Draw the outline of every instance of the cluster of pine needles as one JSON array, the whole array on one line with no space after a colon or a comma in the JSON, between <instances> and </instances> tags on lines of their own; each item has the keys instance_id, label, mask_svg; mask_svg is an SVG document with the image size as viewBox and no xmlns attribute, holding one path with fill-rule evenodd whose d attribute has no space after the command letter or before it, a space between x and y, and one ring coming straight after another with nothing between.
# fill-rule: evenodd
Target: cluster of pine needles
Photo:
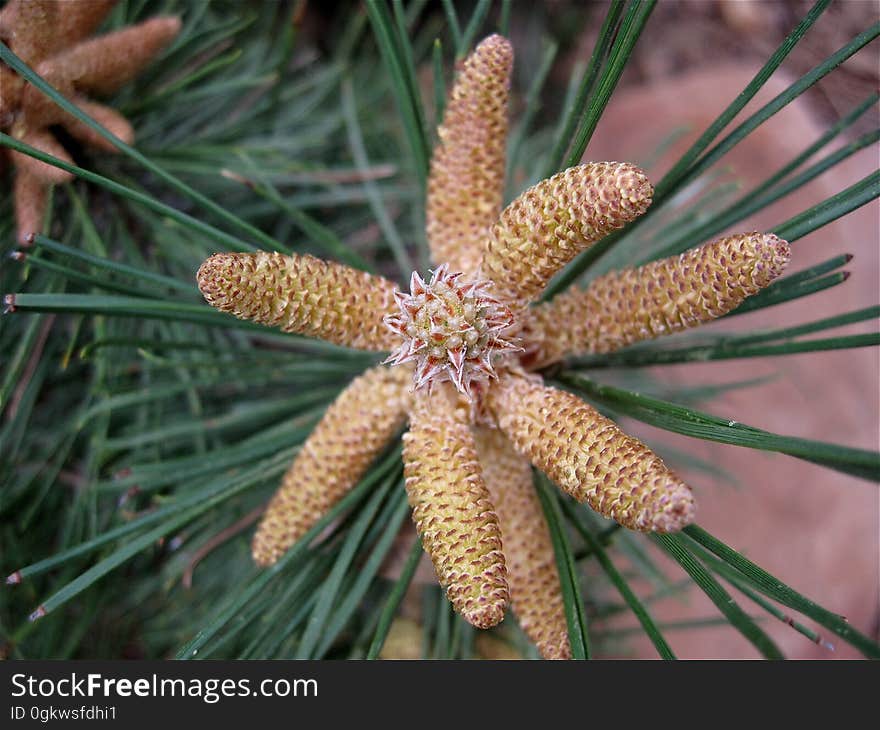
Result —
<instances>
[{"instance_id":1,"label":"cluster of pine needles","mask_svg":"<svg viewBox=\"0 0 880 730\"><path fill-rule=\"evenodd\" d=\"M0 322L0 542L8 584L0 599L0 654L10 658L176 657L265 658L377 658L410 590L421 553L418 541L387 571L388 557L401 551L397 535L409 518L398 446L390 449L351 492L269 570L255 567L248 552L252 525L306 436L342 388L378 358L237 320L211 309L198 294L193 272L214 251L309 252L404 282L414 268L425 272L424 195L433 136L454 65L487 33L507 32L517 5L477 0L463 13L450 1L435 7L422 0L350 3L329 20L318 49L300 27L304 3L130 1L115 7L103 31L164 14L180 14L183 30L159 58L109 102L134 124L135 147L114 141L116 156L71 145L75 182L54 188L44 230L27 250L19 250L7 178L0 204L0 288L9 311ZM880 658L878 643L696 525L676 535L637 536L564 497L538 473L535 482L553 538L574 658L621 651L629 631L611 628L607 620L628 613L663 658L674 658L666 634L713 624L731 625L766 658L783 657L766 624L780 620L816 643L847 642L869 657ZM874 93L755 189L735 194L717 163L750 133L880 34L880 23L865 30L735 127L726 129L830 4L819 0L743 90L660 181L649 213L580 256L552 283L548 296L621 265L679 254L781 199L878 139L877 130L840 147L833 144L878 104ZM775 434L696 410L697 393L661 396L644 366L876 346L878 335L828 335L836 327L877 319L878 306L811 319L806 305L803 320L781 329L670 338L568 363L547 376L614 418L629 417L678 434L778 453L870 480L880 477L878 453ZM568 94L551 117L541 106L559 44L545 37L527 86L513 91L522 102L509 147L509 195L580 160L656 3L616 0L586 13L601 29L591 57L572 71ZM421 587L421 655L465 659L480 654L477 632L454 613L439 587ZM880 195L877 171L771 230L792 244ZM806 297L845 282L846 255L805 269L797 267L728 316ZM718 608L717 616L665 625L651 617L651 603L697 585ZM0 59L61 106L70 104L2 45ZM492 632L521 656L536 655L511 618ZM669 462L717 476L716 466L659 448ZM53 163L50 157L3 133L0 146ZM657 563L662 552L680 565L684 573L671 579Z\"/></svg>"}]
</instances>

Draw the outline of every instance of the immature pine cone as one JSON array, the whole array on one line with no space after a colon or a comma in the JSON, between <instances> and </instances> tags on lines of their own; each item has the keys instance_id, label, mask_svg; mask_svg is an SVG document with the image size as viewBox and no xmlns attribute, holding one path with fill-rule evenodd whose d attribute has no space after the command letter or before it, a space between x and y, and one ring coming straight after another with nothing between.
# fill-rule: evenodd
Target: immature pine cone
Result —
<instances>
[{"instance_id":1,"label":"immature pine cone","mask_svg":"<svg viewBox=\"0 0 880 730\"><path fill-rule=\"evenodd\" d=\"M691 523L694 517L694 502L690 489L667 468L660 458L639 441L623 433L614 423L572 394L536 383L530 378L510 374L500 379L490 392L490 407L494 412L500 427L517 448L560 487L580 502L586 502L598 513L630 529L641 531L674 532Z\"/></svg>"},{"instance_id":2,"label":"immature pine cone","mask_svg":"<svg viewBox=\"0 0 880 730\"><path fill-rule=\"evenodd\" d=\"M515 451L512 444L500 430L480 427L474 432L484 479L497 515L503 538L503 549L507 565L511 604L522 628L545 659L569 659L571 654L561 588L552 541L540 501L534 487L531 465L527 459Z\"/></svg>"},{"instance_id":3,"label":"immature pine cone","mask_svg":"<svg viewBox=\"0 0 880 730\"><path fill-rule=\"evenodd\" d=\"M253 539L252 551L255 562L261 565L272 565L339 500L359 481L371 463L405 422L410 374L403 368L375 367L352 381L331 405L304 444L283 479L280 487L273 497Z\"/></svg>"},{"instance_id":4,"label":"immature pine cone","mask_svg":"<svg viewBox=\"0 0 880 730\"><path fill-rule=\"evenodd\" d=\"M395 285L386 279L333 262L326 262L308 255L284 255L279 253L258 252L254 253L217 253L202 263L197 275L198 285L208 304L241 318L354 348L382 351L399 346L399 339L383 325L383 316L397 310L394 295Z\"/></svg>"},{"instance_id":5,"label":"immature pine cone","mask_svg":"<svg viewBox=\"0 0 880 730\"><path fill-rule=\"evenodd\" d=\"M504 210L491 232L482 262L482 273L497 283L497 297L512 305L524 307L539 296L555 274L578 254L614 230L642 215L651 203L653 188L643 172L629 163L596 162L570 168L526 190Z\"/></svg>"},{"instance_id":6,"label":"immature pine cone","mask_svg":"<svg viewBox=\"0 0 880 730\"><path fill-rule=\"evenodd\" d=\"M436 384L429 396L424 390L416 392L410 416L410 430L403 436L406 488L414 519L425 550L431 558L439 581L457 612L477 628L489 628L501 621L509 598L506 567L498 521L482 476L467 409L457 402L458 394L449 382Z\"/></svg>"},{"instance_id":7,"label":"immature pine cone","mask_svg":"<svg viewBox=\"0 0 880 730\"><path fill-rule=\"evenodd\" d=\"M457 77L445 112L443 124L438 130L439 141L432 158L426 206L427 235L433 260L438 263L448 262L452 271L476 272L484 240L492 223L496 221L501 210L505 169L505 152L508 126L507 105L514 51L508 40L496 34L482 41L464 63Z\"/></svg>"},{"instance_id":8,"label":"immature pine cone","mask_svg":"<svg viewBox=\"0 0 880 730\"><path fill-rule=\"evenodd\" d=\"M771 234L750 233L725 237L673 257L653 262L638 268L612 272L599 277L584 290L573 288L549 302L532 308L530 325L534 339L541 343L541 364L553 362L569 354L611 352L640 341L668 334L711 321L735 309L748 297L763 289L781 273L790 259L790 248L787 242Z\"/></svg>"}]
</instances>

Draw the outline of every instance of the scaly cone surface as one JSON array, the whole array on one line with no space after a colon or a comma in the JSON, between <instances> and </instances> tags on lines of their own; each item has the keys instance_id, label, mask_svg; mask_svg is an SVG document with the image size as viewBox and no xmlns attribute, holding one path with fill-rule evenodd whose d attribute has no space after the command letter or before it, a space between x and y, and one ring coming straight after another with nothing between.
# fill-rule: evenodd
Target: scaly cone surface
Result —
<instances>
[{"instance_id":1,"label":"scaly cone surface","mask_svg":"<svg viewBox=\"0 0 880 730\"><path fill-rule=\"evenodd\" d=\"M612 352L632 344L707 323L732 311L748 297L762 290L780 275L790 259L790 246L773 234L750 233L725 237L675 256L632 269L614 271L597 278L584 290L574 288L531 310L529 324L533 341L540 343L541 353L535 365L553 362L572 354Z\"/></svg>"},{"instance_id":2,"label":"scaly cone surface","mask_svg":"<svg viewBox=\"0 0 880 730\"><path fill-rule=\"evenodd\" d=\"M502 620L509 598L506 567L499 526L481 470L467 411L458 401L458 394L449 383L437 384L430 395L425 391L416 392L410 415L410 430L403 436L406 488L414 519L425 550L431 558L439 581L457 612L477 628L489 628Z\"/></svg>"},{"instance_id":3,"label":"scaly cone surface","mask_svg":"<svg viewBox=\"0 0 880 730\"><path fill-rule=\"evenodd\" d=\"M639 531L676 532L694 521L694 501L690 488L674 475L657 456L639 441L623 433L618 426L572 394L543 385L532 378L511 374L502 378L490 391L490 407L496 415L499 426L520 453L526 456L561 488L580 502L586 502L598 513L630 529Z\"/></svg>"},{"instance_id":4,"label":"scaly cone surface","mask_svg":"<svg viewBox=\"0 0 880 730\"><path fill-rule=\"evenodd\" d=\"M426 230L433 261L447 263L453 271L475 273L478 269L482 244L501 210L504 183L508 117L508 94L513 61L513 50L508 40L498 35L492 35L482 41L464 62L454 84L438 134L439 140L432 157L426 204Z\"/></svg>"},{"instance_id":5,"label":"scaly cone surface","mask_svg":"<svg viewBox=\"0 0 880 730\"><path fill-rule=\"evenodd\" d=\"M197 272L197 282L204 297L212 306L241 318L293 332L323 339L341 345L379 351L388 350L398 345L398 340L383 324L383 318L397 309L394 295L396 286L388 280L336 263L326 262L308 255L285 255L278 253L216 253L204 262Z\"/></svg>"},{"instance_id":6,"label":"scaly cone surface","mask_svg":"<svg viewBox=\"0 0 880 730\"><path fill-rule=\"evenodd\" d=\"M575 257L609 233L643 214L652 201L653 189L642 170L628 163L598 162L572 167L530 187L509 205L492 228L482 260L482 273L497 284L497 296L515 308L524 308L541 294L553 276Z\"/></svg>"},{"instance_id":7,"label":"scaly cone surface","mask_svg":"<svg viewBox=\"0 0 880 730\"><path fill-rule=\"evenodd\" d=\"M378 367L367 371L352 382L331 405L306 441L283 478L281 485L273 497L253 539L252 552L255 561L260 565L272 565L313 526L315 522L357 483L375 458L404 423L406 416L409 374L403 369Z\"/></svg>"},{"instance_id":8,"label":"scaly cone surface","mask_svg":"<svg viewBox=\"0 0 880 730\"><path fill-rule=\"evenodd\" d=\"M570 659L571 654L565 610L552 541L540 501L535 490L531 466L528 459L517 453L508 439L497 429L480 427L475 429L475 437L484 479L497 515L503 539L503 550L507 564L511 604L522 628L545 659Z\"/></svg>"}]
</instances>

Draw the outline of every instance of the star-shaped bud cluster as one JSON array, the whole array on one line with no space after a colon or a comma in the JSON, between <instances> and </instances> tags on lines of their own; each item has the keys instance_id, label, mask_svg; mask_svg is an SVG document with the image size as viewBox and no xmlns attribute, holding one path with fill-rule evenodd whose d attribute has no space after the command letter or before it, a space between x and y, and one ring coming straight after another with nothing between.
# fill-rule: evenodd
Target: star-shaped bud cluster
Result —
<instances>
[{"instance_id":1,"label":"star-shaped bud cluster","mask_svg":"<svg viewBox=\"0 0 880 730\"><path fill-rule=\"evenodd\" d=\"M414 386L416 390L437 382L449 381L470 400L472 383L495 377L492 361L496 356L521 350L513 337L503 335L513 329L515 320L510 308L489 294L493 282L479 278L466 278L462 272L451 272L445 263L434 270L430 283L426 283L418 273L412 273L409 294L396 290L395 295L400 311L385 316L384 322L390 330L403 338L403 342L386 361L395 365L415 361Z\"/></svg>"}]
</instances>

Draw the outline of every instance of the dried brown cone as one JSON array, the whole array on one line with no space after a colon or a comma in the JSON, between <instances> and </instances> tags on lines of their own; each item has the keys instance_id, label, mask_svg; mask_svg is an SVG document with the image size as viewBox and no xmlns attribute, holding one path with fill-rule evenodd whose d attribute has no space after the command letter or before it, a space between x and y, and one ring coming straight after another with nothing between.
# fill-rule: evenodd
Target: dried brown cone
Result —
<instances>
[{"instance_id":1,"label":"dried brown cone","mask_svg":"<svg viewBox=\"0 0 880 730\"><path fill-rule=\"evenodd\" d=\"M690 488L668 469L659 457L638 440L623 433L614 423L572 394L542 385L537 378L505 374L489 392L490 406L500 427L517 448L561 488L577 500L588 504L600 514L630 529L641 531L675 532L690 524L694 517L694 502Z\"/></svg>"},{"instance_id":2,"label":"dried brown cone","mask_svg":"<svg viewBox=\"0 0 880 730\"><path fill-rule=\"evenodd\" d=\"M19 77L13 70L4 64L0 62L0 129L5 130L11 126L15 118L15 111L18 105L22 89ZM2 40L2 29L0 29L0 40Z\"/></svg>"},{"instance_id":3,"label":"dried brown cone","mask_svg":"<svg viewBox=\"0 0 880 730\"><path fill-rule=\"evenodd\" d=\"M326 262L308 255L284 255L279 253L258 252L254 253L217 253L203 262L197 273L198 286L208 303L222 311L266 325L356 348L382 351L399 346L399 338L383 325L383 316L397 310L393 292L396 287L389 280L333 262Z\"/></svg>"},{"instance_id":4,"label":"dried brown cone","mask_svg":"<svg viewBox=\"0 0 880 730\"><path fill-rule=\"evenodd\" d=\"M58 3L44 0L11 0L0 11L0 37L7 45L14 42L16 54L30 65L40 60L45 56L47 45L55 39L54 25L57 21Z\"/></svg>"},{"instance_id":5,"label":"dried brown cone","mask_svg":"<svg viewBox=\"0 0 880 730\"><path fill-rule=\"evenodd\" d=\"M467 410L458 401L457 394L450 383L439 383L429 395L425 388L414 393L409 430L403 437L406 488L415 523L425 550L432 560L438 580L456 611L477 628L489 628L502 620L509 598L506 567L498 521L482 476Z\"/></svg>"},{"instance_id":6,"label":"dried brown cone","mask_svg":"<svg viewBox=\"0 0 880 730\"><path fill-rule=\"evenodd\" d=\"M94 39L84 40L101 22L113 6L115 0L12 0L0 10L0 36L9 47L51 85L123 141L130 143L134 137L131 125L117 112L84 98L85 93L110 94L131 79L176 36L180 29L180 19L175 17L156 18ZM59 125L86 144L112 151L116 148L90 128L63 110L50 99L6 66L0 64L0 128L26 144L68 163L72 161L49 127ZM19 188L33 189L38 180L45 186L70 181L70 173L15 151L10 157L21 174L15 194L19 241L24 244L34 230L29 227L42 219L44 211L39 202L45 200L46 193L21 195ZM37 207L29 210L18 210L30 201Z\"/></svg>"},{"instance_id":7,"label":"dried brown cone","mask_svg":"<svg viewBox=\"0 0 880 730\"><path fill-rule=\"evenodd\" d=\"M411 374L404 368L375 367L353 380L331 405L304 444L283 479L280 487L271 500L254 536L252 550L254 561L264 566L273 564L339 500L357 483L376 457L404 424L409 397L408 390Z\"/></svg>"},{"instance_id":8,"label":"dried brown cone","mask_svg":"<svg viewBox=\"0 0 880 730\"><path fill-rule=\"evenodd\" d=\"M71 2L67 0L49 0L62 7L62 11L58 14L56 30L57 42L56 49L62 49L70 46L88 36L97 28L117 2L117 0L89 0L85 2Z\"/></svg>"},{"instance_id":9,"label":"dried brown cone","mask_svg":"<svg viewBox=\"0 0 880 730\"><path fill-rule=\"evenodd\" d=\"M10 156L16 167L22 174L30 176L46 185L60 184L72 180L73 174L60 168L41 161L28 155L14 151L10 151ZM73 160L64 148L57 140L54 135L46 129L31 129L13 130L13 135L25 143L68 164L72 164Z\"/></svg>"},{"instance_id":10,"label":"dried brown cone","mask_svg":"<svg viewBox=\"0 0 880 730\"><path fill-rule=\"evenodd\" d=\"M496 283L498 296L510 304L524 307L539 296L554 275L578 254L614 230L642 215L651 203L653 188L643 172L630 163L596 162L570 168L526 190L505 209L492 229L482 261L482 272Z\"/></svg>"},{"instance_id":11,"label":"dried brown cone","mask_svg":"<svg viewBox=\"0 0 880 730\"><path fill-rule=\"evenodd\" d=\"M530 329L541 350L539 365L554 362L569 354L611 352L634 343L668 334L711 321L735 309L749 296L756 294L780 275L790 259L790 244L774 235L754 232L725 237L673 257L650 263L638 268L612 272L598 278L585 290L573 289L531 310Z\"/></svg>"},{"instance_id":12,"label":"dried brown cone","mask_svg":"<svg viewBox=\"0 0 880 730\"><path fill-rule=\"evenodd\" d=\"M499 35L492 35L481 42L462 65L450 95L443 122L438 130L439 142L434 151L428 183L426 210L427 234L433 261L438 264L448 263L452 271L475 272L479 264L483 243L491 226L501 213L505 168L505 153L508 124L508 92L513 61L513 50L508 40Z\"/></svg>"},{"instance_id":13,"label":"dried brown cone","mask_svg":"<svg viewBox=\"0 0 880 730\"><path fill-rule=\"evenodd\" d=\"M497 515L503 540L503 549L508 569L508 580L512 607L524 631L545 659L570 659L571 653L561 587L550 533L534 486L530 462L516 451L508 439L500 430L482 427L475 429L475 437L484 479Z\"/></svg>"},{"instance_id":14,"label":"dried brown cone","mask_svg":"<svg viewBox=\"0 0 880 730\"><path fill-rule=\"evenodd\" d=\"M55 53L39 64L36 70L49 81L62 81L72 85L77 91L100 95L111 94L134 78L180 31L181 21L176 16L154 18L77 44L59 53Z\"/></svg>"}]
</instances>

